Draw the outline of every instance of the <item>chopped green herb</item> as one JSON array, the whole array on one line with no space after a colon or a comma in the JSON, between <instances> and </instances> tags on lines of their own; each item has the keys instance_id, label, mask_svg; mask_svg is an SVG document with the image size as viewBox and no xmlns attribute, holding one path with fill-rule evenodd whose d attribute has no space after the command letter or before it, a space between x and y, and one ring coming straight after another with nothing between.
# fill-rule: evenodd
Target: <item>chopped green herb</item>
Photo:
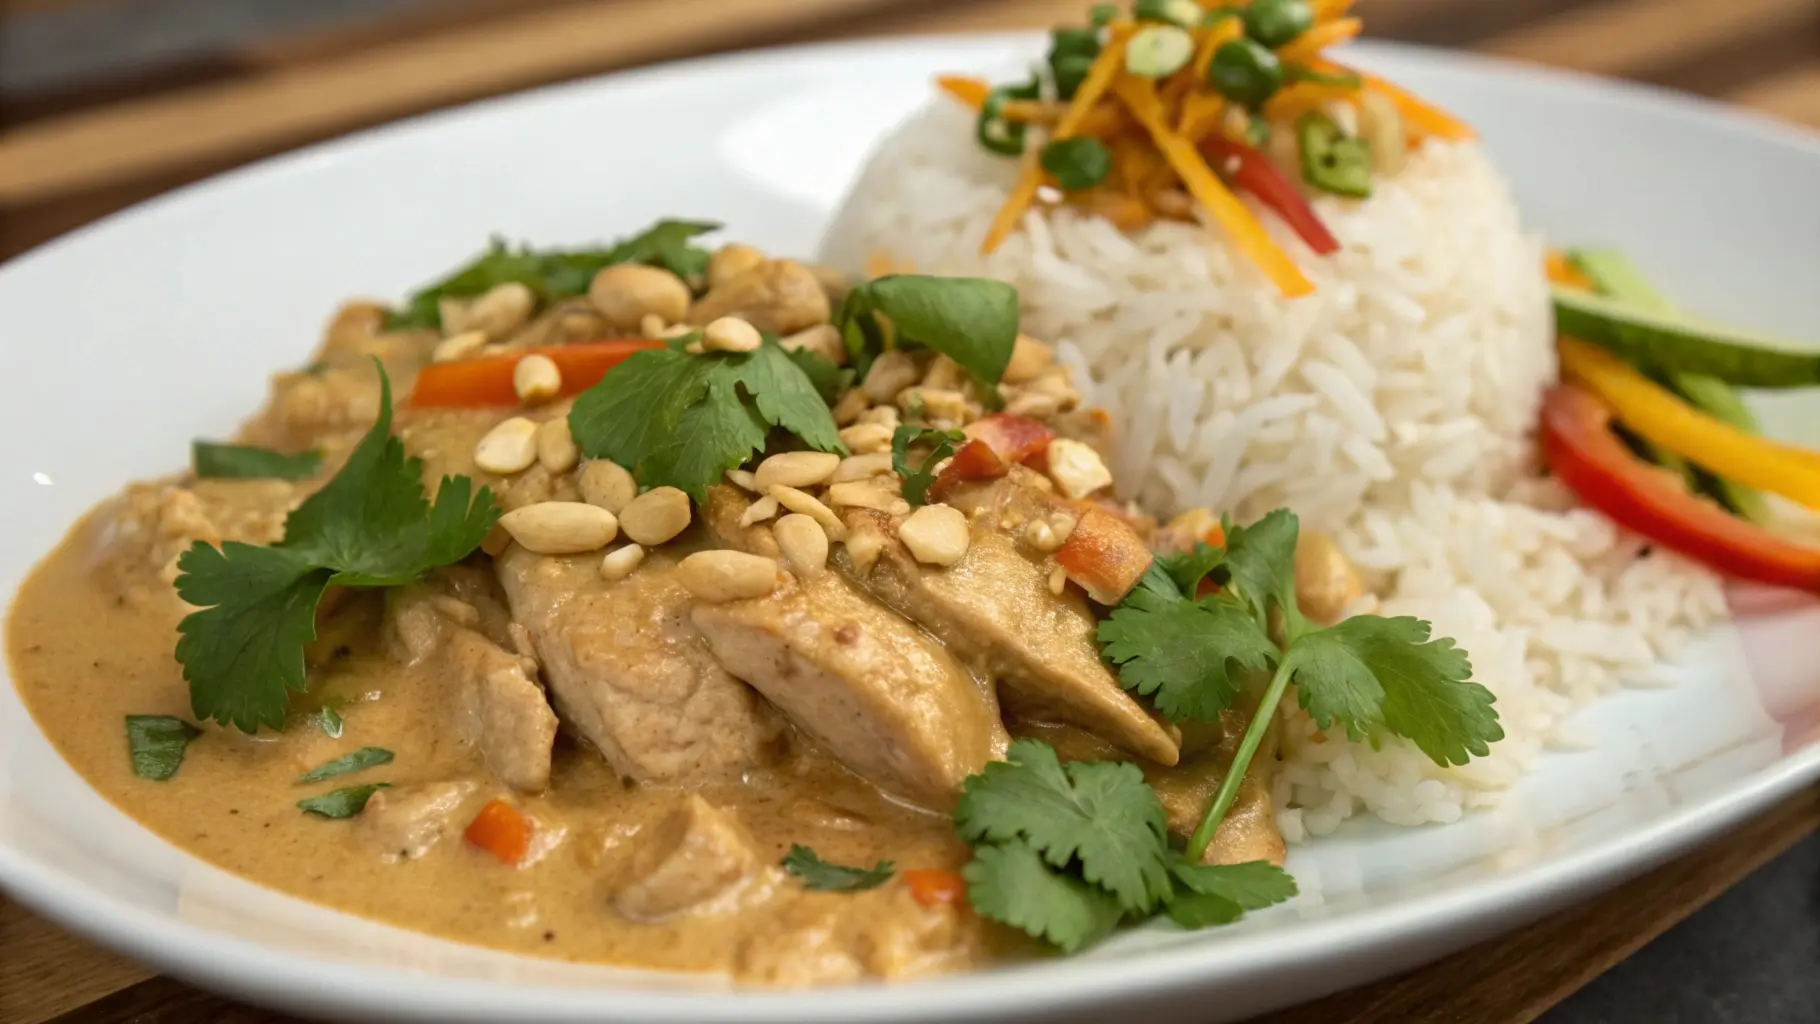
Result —
<instances>
[{"instance_id":1,"label":"chopped green herb","mask_svg":"<svg viewBox=\"0 0 1820 1024\"><path fill-rule=\"evenodd\" d=\"M986 387L996 390L1015 346L1019 321L1018 292L1008 284L980 278L888 275L853 288L833 321L841 331L856 368L862 377L872 360L884 348L884 334L875 314L884 314L894 326L900 343L913 342L950 356Z\"/></svg>"},{"instance_id":2,"label":"chopped green herb","mask_svg":"<svg viewBox=\"0 0 1820 1024\"><path fill-rule=\"evenodd\" d=\"M440 301L445 298L472 298L505 283L524 283L543 303L584 294L596 273L608 265L633 261L664 267L685 278L705 273L709 252L690 243L697 236L719 229L715 223L663 220L634 236L605 249L565 251L537 251L525 246L515 250L497 236L484 254L450 276L414 294L404 308L388 312L383 326L388 330L440 328L441 324Z\"/></svg>"},{"instance_id":3,"label":"chopped green herb","mask_svg":"<svg viewBox=\"0 0 1820 1024\"><path fill-rule=\"evenodd\" d=\"M351 588L389 587L409 582L430 569L459 561L476 549L499 515L488 489L474 493L469 477L444 477L432 505L423 489L419 459L407 458L402 444L390 435L391 389L382 367L379 419L332 480L288 515L284 539L270 548L228 541L218 548L198 541L179 560L178 594L199 609L180 622L176 658L182 665L196 715L253 732L260 726L283 727L290 693L305 687L304 646L315 637L315 609L330 583Z\"/></svg>"},{"instance_id":4,"label":"chopped green herb","mask_svg":"<svg viewBox=\"0 0 1820 1024\"><path fill-rule=\"evenodd\" d=\"M1119 6L1114 3L1096 3L1089 8L1089 23L1096 29L1105 27L1118 16Z\"/></svg>"},{"instance_id":5,"label":"chopped green herb","mask_svg":"<svg viewBox=\"0 0 1820 1024\"><path fill-rule=\"evenodd\" d=\"M1090 188L1104 181L1110 172L1112 164L1111 154L1103 143L1092 137L1084 136L1047 143L1042 152L1041 164L1062 189L1073 191Z\"/></svg>"},{"instance_id":6,"label":"chopped green herb","mask_svg":"<svg viewBox=\"0 0 1820 1024\"><path fill-rule=\"evenodd\" d=\"M325 704L314 716L326 735L334 739L338 739L343 735L344 725L342 717L334 707Z\"/></svg>"},{"instance_id":7,"label":"chopped green herb","mask_svg":"<svg viewBox=\"0 0 1820 1024\"><path fill-rule=\"evenodd\" d=\"M966 435L958 430L939 430L906 425L897 426L892 439L892 467L902 480L902 489L905 500L914 505L925 505L928 491L936 479L935 466L953 454L957 446L966 443ZM909 446L917 443L933 443L933 449L918 467L910 466Z\"/></svg>"},{"instance_id":8,"label":"chopped green herb","mask_svg":"<svg viewBox=\"0 0 1820 1024\"><path fill-rule=\"evenodd\" d=\"M982 916L1020 929L1067 952L1076 952L1109 934L1124 915L1118 901L1110 894L1069 873L1057 871L1026 841L1015 840L977 845L973 858L961 871L968 884L968 903Z\"/></svg>"},{"instance_id":9,"label":"chopped green herb","mask_svg":"<svg viewBox=\"0 0 1820 1024\"><path fill-rule=\"evenodd\" d=\"M298 784L309 784L391 763L395 756L386 748L366 747L347 755L333 759L302 775L298 780Z\"/></svg>"},{"instance_id":10,"label":"chopped green herb","mask_svg":"<svg viewBox=\"0 0 1820 1024\"><path fill-rule=\"evenodd\" d=\"M804 888L812 891L855 892L876 888L891 878L894 872L893 862L881 859L870 869L849 867L825 862L810 848L794 844L781 864L785 870L802 880Z\"/></svg>"},{"instance_id":11,"label":"chopped green herb","mask_svg":"<svg viewBox=\"0 0 1820 1024\"><path fill-rule=\"evenodd\" d=\"M1256 861L1225 865L1208 865L1179 859L1170 866L1176 885L1176 893L1167 907L1168 915L1180 926L1190 930L1230 923L1242 917L1246 911L1266 908L1294 897L1298 890L1293 877L1268 862Z\"/></svg>"},{"instance_id":12,"label":"chopped green herb","mask_svg":"<svg viewBox=\"0 0 1820 1024\"><path fill-rule=\"evenodd\" d=\"M374 793L390 787L390 783L374 783L340 789L321 795L297 801L297 806L306 812L330 819L345 819L360 814Z\"/></svg>"},{"instance_id":13,"label":"chopped green herb","mask_svg":"<svg viewBox=\"0 0 1820 1024\"><path fill-rule=\"evenodd\" d=\"M1231 668L1257 672L1271 667L1279 652L1255 616L1236 598L1222 593L1197 602L1156 598L1153 591L1140 587L1099 626L1097 635L1105 657L1116 665L1121 686L1151 698L1158 711L1175 722L1212 721L1236 700L1241 686Z\"/></svg>"},{"instance_id":14,"label":"chopped green herb","mask_svg":"<svg viewBox=\"0 0 1820 1024\"><path fill-rule=\"evenodd\" d=\"M132 770L136 777L163 782L174 776L181 766L189 743L202 733L198 727L184 720L170 716L128 715L125 720Z\"/></svg>"},{"instance_id":15,"label":"chopped green herb","mask_svg":"<svg viewBox=\"0 0 1820 1024\"><path fill-rule=\"evenodd\" d=\"M845 453L826 400L803 360L788 353L769 335L758 350L741 354L690 355L673 346L639 352L608 372L598 384L577 398L569 417L572 435L583 454L631 467L642 485L672 485L703 501L708 488L764 447L771 428L787 430L816 451Z\"/></svg>"},{"instance_id":16,"label":"chopped green herb","mask_svg":"<svg viewBox=\"0 0 1820 1024\"><path fill-rule=\"evenodd\" d=\"M322 453L316 450L287 454L255 446L215 443L198 440L192 443L192 466L197 478L229 478L304 479L314 476L321 469Z\"/></svg>"},{"instance_id":17,"label":"chopped green herb","mask_svg":"<svg viewBox=\"0 0 1820 1024\"><path fill-rule=\"evenodd\" d=\"M1064 100L1071 99L1090 70L1101 49L1098 28L1061 27L1053 30L1051 47L1047 58L1056 87L1058 97Z\"/></svg>"}]
</instances>

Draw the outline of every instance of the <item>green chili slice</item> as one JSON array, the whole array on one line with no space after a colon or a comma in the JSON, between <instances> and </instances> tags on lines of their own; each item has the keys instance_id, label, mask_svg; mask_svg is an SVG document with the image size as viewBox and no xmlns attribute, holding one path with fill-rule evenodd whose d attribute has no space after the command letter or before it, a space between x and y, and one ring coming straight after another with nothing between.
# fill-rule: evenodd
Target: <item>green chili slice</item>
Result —
<instances>
[{"instance_id":1,"label":"green chili slice","mask_svg":"<svg viewBox=\"0 0 1820 1024\"><path fill-rule=\"evenodd\" d=\"M1304 180L1313 187L1332 194L1353 198L1369 197L1372 191L1371 149L1363 140L1346 136L1332 118L1322 113L1309 112L1297 123Z\"/></svg>"},{"instance_id":2,"label":"green chili slice","mask_svg":"<svg viewBox=\"0 0 1820 1024\"><path fill-rule=\"evenodd\" d=\"M1021 85L997 87L989 93L979 113L976 128L976 136L981 145L993 152L1008 156L1021 156L1024 152L1027 126L1022 123L1009 121L1003 115L1003 104L1009 100L1033 100L1039 97L1039 89L1035 81Z\"/></svg>"}]
</instances>

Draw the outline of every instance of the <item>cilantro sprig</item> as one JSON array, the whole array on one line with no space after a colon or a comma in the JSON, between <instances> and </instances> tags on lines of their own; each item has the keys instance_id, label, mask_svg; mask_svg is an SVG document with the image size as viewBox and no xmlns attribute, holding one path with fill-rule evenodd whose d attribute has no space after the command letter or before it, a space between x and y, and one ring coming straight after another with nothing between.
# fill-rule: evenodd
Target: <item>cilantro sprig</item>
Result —
<instances>
[{"instance_id":1,"label":"cilantro sprig","mask_svg":"<svg viewBox=\"0 0 1820 1024\"><path fill-rule=\"evenodd\" d=\"M912 505L926 504L928 491L936 479L935 467L943 460L954 454L957 446L966 443L966 435L961 431L924 428L906 424L896 427L892 439L892 467L902 480L902 489L905 499ZM918 466L911 466L909 449L912 444L932 443L933 448Z\"/></svg>"},{"instance_id":2,"label":"cilantro sprig","mask_svg":"<svg viewBox=\"0 0 1820 1024\"><path fill-rule=\"evenodd\" d=\"M379 419L333 478L288 515L283 540L269 548L230 541L216 547L199 541L179 558L176 588L183 600L199 608L180 622L176 657L189 684L195 714L254 733L259 726L283 727L291 692L305 689L304 646L315 637L315 611L327 587L376 588L406 584L430 569L460 561L478 547L500 514L487 488L475 492L466 476L444 477L432 504L423 489L420 460L407 457L402 444L390 435L392 401L389 381L382 367Z\"/></svg>"},{"instance_id":3,"label":"cilantro sprig","mask_svg":"<svg viewBox=\"0 0 1820 1024\"><path fill-rule=\"evenodd\" d=\"M764 448L773 427L787 431L815 450L846 454L818 379L828 380L833 369L810 353L789 353L769 335L757 350L749 353L689 354L680 343L635 353L575 400L568 421L579 449L591 458L606 458L631 469L643 485L673 485L702 502L709 487Z\"/></svg>"},{"instance_id":4,"label":"cilantro sprig","mask_svg":"<svg viewBox=\"0 0 1820 1024\"><path fill-rule=\"evenodd\" d=\"M475 297L506 282L524 284L544 303L585 293L595 274L606 266L633 261L667 268L684 279L705 273L710 253L690 243L698 235L718 230L719 223L661 220L651 227L612 246L597 249L537 251L527 246L515 249L496 236L483 254L446 278L415 293L402 308L387 312L384 325L387 330L440 328L440 299Z\"/></svg>"},{"instance_id":5,"label":"cilantro sprig","mask_svg":"<svg viewBox=\"0 0 1820 1024\"><path fill-rule=\"evenodd\" d=\"M1018 294L1012 286L989 279L919 275L887 275L854 287L834 316L833 325L841 331L852 362L862 377L886 343L886 331L880 316L889 321L897 343L919 344L947 355L991 390L999 383L1010 360L1019 328Z\"/></svg>"},{"instance_id":6,"label":"cilantro sprig","mask_svg":"<svg viewBox=\"0 0 1820 1024\"><path fill-rule=\"evenodd\" d=\"M890 879L896 869L892 861L880 860L870 869L845 866L824 861L809 847L794 844L780 864L786 871L800 879L805 889L812 891L841 892L858 892L876 888Z\"/></svg>"},{"instance_id":7,"label":"cilantro sprig","mask_svg":"<svg viewBox=\"0 0 1820 1024\"><path fill-rule=\"evenodd\" d=\"M1218 829L1290 683L1296 684L1299 702L1322 729L1341 723L1353 739L1380 742L1385 735L1404 737L1441 766L1464 764L1503 737L1491 692L1472 680L1468 657L1448 638L1433 638L1428 623L1409 617L1356 616L1322 629L1302 616L1295 599L1294 560L1300 526L1293 512L1278 510L1249 525L1223 524L1224 547L1198 545L1193 551L1160 557L1138 587L1098 628L1103 655L1117 666L1122 686L1153 698L1158 710L1174 721L1208 720L1235 703L1240 692L1232 668L1273 673L1230 769L1187 847L1188 861L1198 861ZM1283 647L1270 640L1271 615L1281 616ZM1202 580L1212 578L1216 592L1197 599Z\"/></svg>"},{"instance_id":8,"label":"cilantro sprig","mask_svg":"<svg viewBox=\"0 0 1820 1024\"><path fill-rule=\"evenodd\" d=\"M1267 862L1208 866L1186 860L1169 846L1163 807L1137 767L1119 762L1072 762L1064 766L1052 747L1038 741L1022 740L1012 744L1004 762L995 762L967 780L954 816L960 837L974 845L974 857L963 870L971 906L982 915L1020 929L1072 953L1098 940L1127 918L1145 919L1162 909L1184 926L1194 928L1236 920L1247 909L1259 909L1295 895L1294 879Z\"/></svg>"}]
</instances>

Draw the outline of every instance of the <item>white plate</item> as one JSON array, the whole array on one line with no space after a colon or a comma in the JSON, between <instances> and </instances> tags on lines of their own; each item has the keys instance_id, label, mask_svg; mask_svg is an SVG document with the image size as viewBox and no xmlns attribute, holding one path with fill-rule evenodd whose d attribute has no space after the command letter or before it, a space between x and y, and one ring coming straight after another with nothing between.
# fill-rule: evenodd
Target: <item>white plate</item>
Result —
<instances>
[{"instance_id":1,"label":"white plate","mask_svg":"<svg viewBox=\"0 0 1820 1024\"><path fill-rule=\"evenodd\" d=\"M1499 810L1444 829L1350 828L1291 857L1306 896L1234 927L1188 936L1162 929L1124 937L1090 956L888 989L726 995L673 979L528 959L432 940L321 909L241 881L174 850L103 801L51 750L8 685L0 691L0 882L20 901L103 943L202 985L305 1013L435 1021L756 1021L1065 1019L1103 1014L1237 1018L1385 975L1527 921L1664 859L1820 776L1820 746L1808 745L1815 699L1808 608L1751 620L1752 681L1733 630L1698 644L1672 690L1622 692L1579 720L1602 741L1593 753L1548 755ZM872 142L928 95L933 72L1012 67L1041 47L1036 37L972 37L814 47L687 63L507 98L326 144L188 188L80 231L0 269L0 367L13 387L0 415L8 452L0 496L0 592L8 593L78 514L128 480L177 468L191 436L220 436L261 402L268 372L304 360L328 311L350 293L399 296L473 252L491 231L544 243L582 243L631 231L662 213L725 220L729 237L805 254ZM1820 141L1781 127L1657 92L1376 44L1357 48L1360 59L1462 113L1482 130L1532 222L1559 240L1620 244L1686 306L1755 327L1820 337ZM1812 407L1795 398L1769 409L1778 431L1807 430Z\"/></svg>"}]
</instances>

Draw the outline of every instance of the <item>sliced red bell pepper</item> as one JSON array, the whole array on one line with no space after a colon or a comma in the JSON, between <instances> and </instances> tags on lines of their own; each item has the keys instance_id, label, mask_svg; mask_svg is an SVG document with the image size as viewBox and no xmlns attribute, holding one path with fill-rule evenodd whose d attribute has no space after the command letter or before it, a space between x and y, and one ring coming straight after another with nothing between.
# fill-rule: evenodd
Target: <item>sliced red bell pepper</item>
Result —
<instances>
[{"instance_id":1,"label":"sliced red bell pepper","mask_svg":"<svg viewBox=\"0 0 1820 1024\"><path fill-rule=\"evenodd\" d=\"M419 373L406 404L411 408L464 408L518 404L518 398L513 381L513 372L519 360L532 353L544 355L556 363L563 382L558 396L576 395L598 383L611 369L636 352L663 346L663 341L626 339L533 348L512 353L430 364Z\"/></svg>"},{"instance_id":2,"label":"sliced red bell pepper","mask_svg":"<svg viewBox=\"0 0 1820 1024\"><path fill-rule=\"evenodd\" d=\"M1083 587L1094 601L1109 607L1118 605L1137 584L1154 560L1154 556L1133 527L1116 514L1097 507L1087 507L1067 539L1055 553L1056 562L1066 571L1068 578Z\"/></svg>"},{"instance_id":3,"label":"sliced red bell pepper","mask_svg":"<svg viewBox=\"0 0 1820 1024\"><path fill-rule=\"evenodd\" d=\"M1728 576L1810 591L1820 591L1820 550L1789 542L1686 492L1677 480L1635 457L1610 429L1614 412L1592 393L1566 383L1551 390L1542 400L1540 432L1543 452L1551 469L1581 500L1624 527L1701 562Z\"/></svg>"},{"instance_id":4,"label":"sliced red bell pepper","mask_svg":"<svg viewBox=\"0 0 1820 1024\"><path fill-rule=\"evenodd\" d=\"M1246 144L1227 138L1216 132L1200 142L1203 151L1216 169L1230 169L1230 178L1234 186L1251 194L1280 217L1317 254L1325 255L1338 251L1339 244L1294 184L1260 151Z\"/></svg>"},{"instance_id":5,"label":"sliced red bell pepper","mask_svg":"<svg viewBox=\"0 0 1820 1024\"><path fill-rule=\"evenodd\" d=\"M967 425L962 430L969 438L985 442L1005 463L1025 463L1045 452L1055 435L1054 431L1034 419L1003 413L995 413Z\"/></svg>"},{"instance_id":6,"label":"sliced red bell pepper","mask_svg":"<svg viewBox=\"0 0 1820 1024\"><path fill-rule=\"evenodd\" d=\"M1006 476L1010 469L1010 463L1001 458L992 446L983 440L970 440L960 448L943 468L929 488L927 495L929 501L936 502L944 501L961 484L972 481L995 479Z\"/></svg>"}]
</instances>

